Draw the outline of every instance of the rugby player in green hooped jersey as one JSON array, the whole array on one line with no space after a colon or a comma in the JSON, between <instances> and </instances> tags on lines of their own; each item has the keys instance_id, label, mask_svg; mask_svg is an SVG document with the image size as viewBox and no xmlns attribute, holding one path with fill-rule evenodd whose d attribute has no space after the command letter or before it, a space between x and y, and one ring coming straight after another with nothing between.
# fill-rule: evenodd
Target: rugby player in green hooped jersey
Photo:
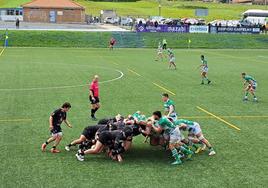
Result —
<instances>
[{"instance_id":1,"label":"rugby player in green hooped jersey","mask_svg":"<svg viewBox=\"0 0 268 188\"><path fill-rule=\"evenodd\" d=\"M175 55L173 51L171 49L167 49L168 54L169 58L169 65L168 69L171 69L172 65L176 71L176 66L175 59L176 61L175 56Z\"/></svg>"},{"instance_id":2,"label":"rugby player in green hooped jersey","mask_svg":"<svg viewBox=\"0 0 268 188\"><path fill-rule=\"evenodd\" d=\"M256 96L255 93L257 86L257 82L253 77L246 74L247 73L242 73L242 77L244 80L244 85L246 85L245 91L245 95L243 100L246 101L248 100L248 95L250 91L251 95L252 93L253 99L256 103L258 101Z\"/></svg>"},{"instance_id":3,"label":"rugby player in green hooped jersey","mask_svg":"<svg viewBox=\"0 0 268 188\"><path fill-rule=\"evenodd\" d=\"M204 55L201 55L201 65L197 67L200 68L201 68L201 75L202 81L201 83L203 86L205 79L209 85L211 82L208 78L208 67L207 60L206 60Z\"/></svg>"},{"instance_id":4,"label":"rugby player in green hooped jersey","mask_svg":"<svg viewBox=\"0 0 268 188\"><path fill-rule=\"evenodd\" d=\"M163 43L159 42L157 51L157 55L155 61L159 61L159 60L163 61L163 57L164 57L162 44Z\"/></svg>"},{"instance_id":5,"label":"rugby player in green hooped jersey","mask_svg":"<svg viewBox=\"0 0 268 188\"><path fill-rule=\"evenodd\" d=\"M164 112L165 110L164 114L169 118L173 120L171 121L175 121L177 118L177 114L175 110L175 106L174 101L170 99L168 94L167 93L163 93L165 94L162 94L162 100L164 103Z\"/></svg>"},{"instance_id":6,"label":"rugby player in green hooped jersey","mask_svg":"<svg viewBox=\"0 0 268 188\"><path fill-rule=\"evenodd\" d=\"M179 119L175 121L174 124L179 126L179 128L183 130L188 131L188 137L189 141L190 141L196 144L202 144L205 146L203 147L198 149L196 152L197 154L200 150L205 150L206 146L208 147L209 151L209 156L215 155L216 153L213 148L211 144L209 142L204 136L201 129L199 124L197 122L181 119Z\"/></svg>"},{"instance_id":7,"label":"rugby player in green hooped jersey","mask_svg":"<svg viewBox=\"0 0 268 188\"><path fill-rule=\"evenodd\" d=\"M152 124L154 125L152 127L155 132L160 133L164 131L164 135L169 136L169 149L171 150L172 154L172 155L175 159L175 161L171 164L173 165L177 165L182 163L181 158L182 156L178 153L177 149L179 149L182 153L186 155L188 159L192 157L191 156L193 153L186 145L182 143L182 141L184 138L180 131L179 126L177 126L170 121L167 117L163 116L162 115L160 111L156 111L154 112L153 113L153 118L156 124Z\"/></svg>"}]
</instances>

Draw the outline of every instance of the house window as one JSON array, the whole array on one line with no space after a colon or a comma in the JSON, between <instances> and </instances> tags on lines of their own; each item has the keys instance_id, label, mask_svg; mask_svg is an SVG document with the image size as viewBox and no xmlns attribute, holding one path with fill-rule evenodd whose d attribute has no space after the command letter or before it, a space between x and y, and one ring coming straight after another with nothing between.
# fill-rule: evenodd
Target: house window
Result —
<instances>
[{"instance_id":1,"label":"house window","mask_svg":"<svg viewBox=\"0 0 268 188\"><path fill-rule=\"evenodd\" d=\"M7 10L7 15L14 15L15 11L13 10Z\"/></svg>"}]
</instances>

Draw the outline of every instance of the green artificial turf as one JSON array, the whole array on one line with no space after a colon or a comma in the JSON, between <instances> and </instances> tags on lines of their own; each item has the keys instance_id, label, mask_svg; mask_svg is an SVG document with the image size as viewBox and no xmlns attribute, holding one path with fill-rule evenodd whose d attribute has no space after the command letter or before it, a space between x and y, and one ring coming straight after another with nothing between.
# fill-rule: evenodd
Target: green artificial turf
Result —
<instances>
[{"instance_id":1,"label":"green artificial turf","mask_svg":"<svg viewBox=\"0 0 268 188\"><path fill-rule=\"evenodd\" d=\"M154 62L155 50L149 49L117 49L112 52L105 49L23 48L7 48L0 58L0 115L1 153L0 157L1 187L5 188L18 187L156 187L265 187L267 183L267 118L268 114L267 101L268 82L267 78L268 60L268 50L175 50L178 71L168 70L166 62ZM174 93L171 97L175 102L178 113L200 123L205 135L215 148L217 155L209 157L206 152L193 156L193 161L186 161L183 165L174 167L170 165L173 159L168 151L142 143L145 138L141 136L134 138L133 148L123 155L124 160L122 164L112 161L103 154L92 156L87 156L84 162L77 161L75 156L76 149L69 152L64 151L64 145L78 137L85 126L95 124L89 118L88 86L76 86L87 84L94 74L98 74L101 81L107 81L119 77L120 73L115 70L123 72L124 76L116 81L100 84L100 93L102 107L97 113L98 118L109 117L119 113L126 115L140 110L149 116L154 110L163 110L161 99L161 93L166 92L152 83L158 84ZM50 113L67 100L72 104L72 108L67 117L73 126L72 130L63 125L64 136L59 148L62 152L58 154L52 154L48 151L43 154L40 149L41 145L49 136L48 125L48 120ZM253 76L258 82L257 95L260 103L253 103L251 97L249 102L243 102L243 88L240 72L246 72ZM202 53L206 56L209 64L209 76L212 81L211 85L200 85L201 81L197 67L200 63L199 57ZM242 130L239 131L197 109L197 105L218 116L235 116L237 117L222 117ZM56 88L54 87L73 86L69 88Z\"/></svg>"}]
</instances>

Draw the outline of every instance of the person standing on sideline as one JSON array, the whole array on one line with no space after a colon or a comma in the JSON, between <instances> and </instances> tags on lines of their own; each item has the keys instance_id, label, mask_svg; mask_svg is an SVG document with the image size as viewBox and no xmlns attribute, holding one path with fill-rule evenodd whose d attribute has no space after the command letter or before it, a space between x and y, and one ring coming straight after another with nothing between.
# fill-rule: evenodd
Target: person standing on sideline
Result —
<instances>
[{"instance_id":1,"label":"person standing on sideline","mask_svg":"<svg viewBox=\"0 0 268 188\"><path fill-rule=\"evenodd\" d=\"M114 49L114 45L116 44L116 39L115 39L112 37L109 42L109 49L112 50Z\"/></svg>"},{"instance_id":2,"label":"person standing on sideline","mask_svg":"<svg viewBox=\"0 0 268 188\"><path fill-rule=\"evenodd\" d=\"M20 21L18 17L16 20L16 29L19 29Z\"/></svg>"},{"instance_id":3,"label":"person standing on sideline","mask_svg":"<svg viewBox=\"0 0 268 188\"><path fill-rule=\"evenodd\" d=\"M167 42L165 38L164 38L162 42L163 48L164 49L166 50L167 48Z\"/></svg>"},{"instance_id":4,"label":"person standing on sideline","mask_svg":"<svg viewBox=\"0 0 268 188\"><path fill-rule=\"evenodd\" d=\"M91 103L91 116L92 120L97 120L95 116L95 114L100 107L99 92L99 85L98 81L99 79L98 75L95 75L89 87L89 99Z\"/></svg>"}]
</instances>

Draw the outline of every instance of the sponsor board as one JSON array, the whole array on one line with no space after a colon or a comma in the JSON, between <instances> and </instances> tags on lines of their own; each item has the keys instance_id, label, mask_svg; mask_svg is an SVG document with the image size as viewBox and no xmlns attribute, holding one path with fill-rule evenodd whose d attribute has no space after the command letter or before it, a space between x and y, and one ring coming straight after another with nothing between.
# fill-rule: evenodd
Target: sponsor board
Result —
<instances>
[{"instance_id":1,"label":"sponsor board","mask_svg":"<svg viewBox=\"0 0 268 188\"><path fill-rule=\"evenodd\" d=\"M189 32L192 33L208 33L209 31L209 27L207 26L203 26L205 25L199 26L191 25L189 28Z\"/></svg>"}]
</instances>

